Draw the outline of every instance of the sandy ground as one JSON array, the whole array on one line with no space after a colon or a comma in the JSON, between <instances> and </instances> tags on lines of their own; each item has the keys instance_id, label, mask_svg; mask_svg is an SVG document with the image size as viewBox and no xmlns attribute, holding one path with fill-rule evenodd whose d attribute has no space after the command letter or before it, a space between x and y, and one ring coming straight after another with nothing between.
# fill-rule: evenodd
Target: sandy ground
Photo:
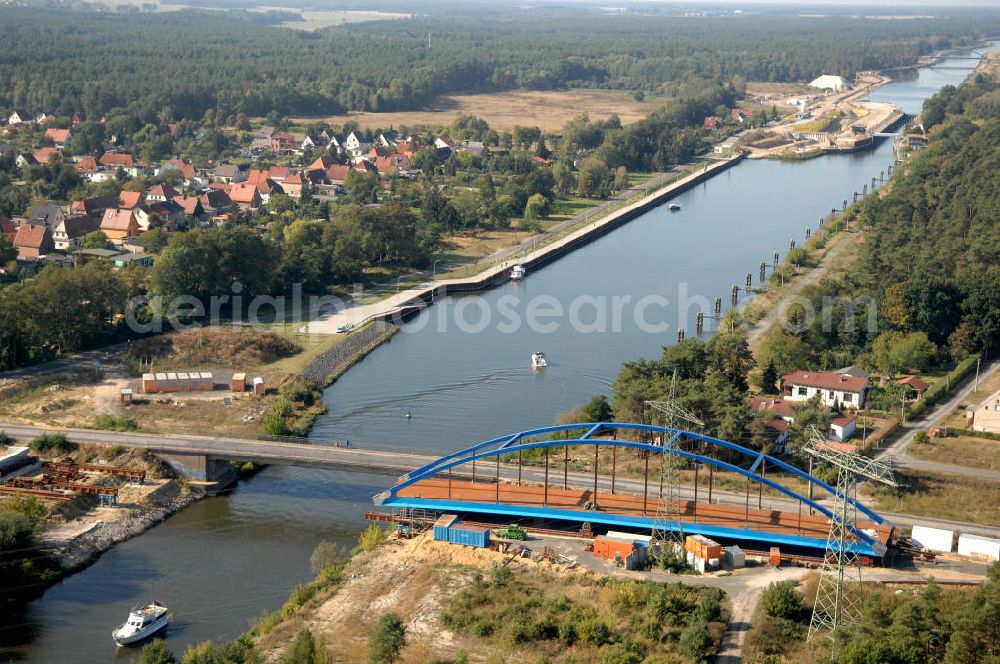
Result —
<instances>
[{"instance_id":1,"label":"sandy ground","mask_svg":"<svg viewBox=\"0 0 1000 664\"><path fill-rule=\"evenodd\" d=\"M435 101L429 110L385 113L360 112L321 118L333 125L341 125L348 121L354 121L364 128L378 129L392 127L424 125L437 126L449 125L459 113L471 114L487 121L491 128L501 131L510 131L516 126L538 126L544 131L557 131L579 114L587 112L591 120L604 120L616 113L623 124L630 124L646 117L661 105L665 99L651 96L641 102L635 101L630 92L601 90L537 91L523 91L517 90L497 93L441 96ZM295 124L307 124L320 118L293 118Z\"/></svg>"}]
</instances>

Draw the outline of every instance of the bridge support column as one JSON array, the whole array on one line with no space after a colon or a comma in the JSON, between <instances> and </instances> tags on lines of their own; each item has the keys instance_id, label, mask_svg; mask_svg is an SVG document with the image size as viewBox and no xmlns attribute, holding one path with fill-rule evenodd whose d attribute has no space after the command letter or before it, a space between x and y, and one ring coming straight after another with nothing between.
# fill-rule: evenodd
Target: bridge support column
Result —
<instances>
[{"instance_id":1,"label":"bridge support column","mask_svg":"<svg viewBox=\"0 0 1000 664\"><path fill-rule=\"evenodd\" d=\"M236 470L228 461L195 454L159 454L158 456L183 478L195 482L203 483L206 491L210 493L217 492L225 489L239 477Z\"/></svg>"}]
</instances>

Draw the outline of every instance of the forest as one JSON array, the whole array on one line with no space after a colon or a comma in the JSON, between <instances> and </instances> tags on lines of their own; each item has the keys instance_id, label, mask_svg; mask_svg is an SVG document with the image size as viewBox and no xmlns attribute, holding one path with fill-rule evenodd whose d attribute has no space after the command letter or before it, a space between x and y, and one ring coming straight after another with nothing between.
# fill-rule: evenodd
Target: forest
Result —
<instances>
[{"instance_id":1,"label":"forest","mask_svg":"<svg viewBox=\"0 0 1000 664\"><path fill-rule=\"evenodd\" d=\"M196 9L157 13L40 9L7 5L0 8L0 109L98 117L127 109L149 121L165 107L178 119L201 119L206 112L262 116L274 110L281 115L322 115L354 110L386 111L422 108L444 93L520 89L607 88L675 94L687 79L804 81L823 73L851 76L859 70L909 65L920 55L994 34L1000 24L999 12L957 13L947 18L886 21L851 19L851 30L844 30L844 16L804 17L777 15L750 15L738 17L606 16L582 9L573 13L539 9L531 15L510 13L485 18L481 14L438 10L406 20L356 23L310 32L267 26L242 11L229 13Z\"/></svg>"}]
</instances>

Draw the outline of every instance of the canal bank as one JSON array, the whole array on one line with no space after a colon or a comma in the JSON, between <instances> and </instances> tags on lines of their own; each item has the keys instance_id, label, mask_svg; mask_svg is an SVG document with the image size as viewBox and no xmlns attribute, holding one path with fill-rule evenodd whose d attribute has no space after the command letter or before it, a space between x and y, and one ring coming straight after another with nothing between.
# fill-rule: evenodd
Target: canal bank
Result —
<instances>
[{"instance_id":1,"label":"canal bank","mask_svg":"<svg viewBox=\"0 0 1000 664\"><path fill-rule=\"evenodd\" d=\"M148 533L115 547L92 566L49 589L41 599L22 607L0 649L0 658L34 662L116 661L107 631L130 605L154 594L170 604L178 620L166 635L175 653L201 640L231 638L243 632L256 617L280 607L294 585L310 578L309 554L321 538L353 542L364 525L362 518L372 496L394 480L386 476L274 467L239 485L231 495L202 500ZM315 434L358 440L396 440L401 447L413 441L443 451L528 424L549 423L556 412L610 386L623 360L655 354L675 337L675 328L655 335L634 335L630 328L616 335L550 333L455 335L418 329L423 311L388 344L377 350L327 391L327 399L345 409L322 418ZM787 247L790 236L801 239L803 229L891 159L882 145L875 152L792 164L771 163L760 169L747 163L681 195L682 212L673 214L660 207L554 263L532 271L523 284L504 283L483 296L491 301L506 294L526 299L541 293L571 299L575 293L663 292L685 279L693 291L725 296L730 285L777 248ZM944 84L959 82L964 74L929 70L913 81L898 81L878 93L913 97L916 106ZM547 351L552 361L548 373L533 373L526 363L535 347ZM469 295L441 297L453 305Z\"/></svg>"}]
</instances>

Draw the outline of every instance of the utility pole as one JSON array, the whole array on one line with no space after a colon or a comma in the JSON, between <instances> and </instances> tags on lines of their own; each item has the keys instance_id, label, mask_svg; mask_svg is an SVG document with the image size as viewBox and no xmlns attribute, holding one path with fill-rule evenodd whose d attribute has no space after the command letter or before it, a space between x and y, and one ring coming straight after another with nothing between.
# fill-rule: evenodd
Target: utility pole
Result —
<instances>
[{"instance_id":1,"label":"utility pole","mask_svg":"<svg viewBox=\"0 0 1000 664\"><path fill-rule=\"evenodd\" d=\"M865 457L855 452L841 452L829 446L822 435L812 426L810 440L803 449L812 459L821 460L838 467L837 500L830 523L823 565L807 639L812 640L819 631L829 631L831 638L834 630L858 622L864 600L859 555L857 548L860 539L857 533L857 485L861 478L895 487L899 486L888 463Z\"/></svg>"},{"instance_id":2,"label":"utility pole","mask_svg":"<svg viewBox=\"0 0 1000 664\"><path fill-rule=\"evenodd\" d=\"M670 400L666 401L645 401L643 405L663 413L665 430L661 440L660 493L651 533L650 552L654 560L664 567L683 555L684 547L683 525L681 520L679 476L682 458L672 452L681 441L682 431L675 429L681 420L704 428L704 423L676 401L676 389L677 373L675 369L671 384Z\"/></svg>"}]
</instances>

